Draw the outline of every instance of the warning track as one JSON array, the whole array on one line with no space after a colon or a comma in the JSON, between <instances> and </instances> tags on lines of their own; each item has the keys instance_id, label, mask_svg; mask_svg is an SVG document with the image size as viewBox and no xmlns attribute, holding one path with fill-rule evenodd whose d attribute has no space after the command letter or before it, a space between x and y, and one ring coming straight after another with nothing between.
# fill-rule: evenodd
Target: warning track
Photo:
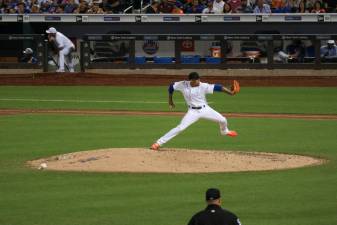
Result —
<instances>
[{"instance_id":1,"label":"warning track","mask_svg":"<svg viewBox=\"0 0 337 225\"><path fill-rule=\"evenodd\" d=\"M61 109L0 109L0 115L7 115L30 114L60 114L83 115L118 115L141 116L181 116L185 114L185 112L160 112L138 111L119 111L97 110L81 110L73 109L75 110ZM225 116L231 118L260 118L293 119L319 120L337 120L337 115L329 115L307 114L285 114L251 113L221 113Z\"/></svg>"}]
</instances>

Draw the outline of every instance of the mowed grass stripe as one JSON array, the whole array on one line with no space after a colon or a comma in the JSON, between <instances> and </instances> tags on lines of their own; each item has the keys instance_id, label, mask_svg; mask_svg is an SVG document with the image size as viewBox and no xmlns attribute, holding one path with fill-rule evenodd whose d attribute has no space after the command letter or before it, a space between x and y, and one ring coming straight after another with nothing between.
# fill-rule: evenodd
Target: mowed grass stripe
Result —
<instances>
[{"instance_id":1,"label":"mowed grass stripe","mask_svg":"<svg viewBox=\"0 0 337 225\"><path fill-rule=\"evenodd\" d=\"M11 102L11 101L30 102L56 102L83 103L116 103L135 104L167 104L167 102L151 101L130 101L124 100L126 101L120 100L86 100L66 99L36 99L18 98L0 98L0 101L6 101ZM177 104L185 104L185 102L178 101Z\"/></svg>"},{"instance_id":2,"label":"mowed grass stripe","mask_svg":"<svg viewBox=\"0 0 337 225\"><path fill-rule=\"evenodd\" d=\"M39 109L95 109L145 111L169 111L168 106L165 102L167 101L167 87L62 87L16 87L0 86L0 95L2 99L31 99L54 100L66 100L61 102L45 101L36 102L14 101L0 101L0 108L16 108ZM208 95L208 100L217 111L237 113L278 113L301 114L337 114L337 88L288 87L257 88L251 87L242 87L241 92L235 96L229 96L222 93L216 93L212 95ZM176 111L186 111L186 107L181 93L175 93L174 98L177 104ZM74 100L79 102L65 102ZM141 102L154 102L148 104Z\"/></svg>"}]
</instances>

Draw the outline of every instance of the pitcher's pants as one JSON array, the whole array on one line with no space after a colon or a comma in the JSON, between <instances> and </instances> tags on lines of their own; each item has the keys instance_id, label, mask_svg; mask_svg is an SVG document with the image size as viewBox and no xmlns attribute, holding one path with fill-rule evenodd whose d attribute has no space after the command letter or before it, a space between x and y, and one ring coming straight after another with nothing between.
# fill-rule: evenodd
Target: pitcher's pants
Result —
<instances>
[{"instance_id":1,"label":"pitcher's pants","mask_svg":"<svg viewBox=\"0 0 337 225\"><path fill-rule=\"evenodd\" d=\"M222 135L226 135L229 131L227 127L227 119L219 113L207 105L206 106L201 108L202 109L195 109L189 108L188 112L185 115L178 126L169 131L169 132L159 139L157 141L158 144L162 145L164 144L176 136L192 124L202 118L205 119L213 121L219 123L220 127L220 131Z\"/></svg>"}]
</instances>

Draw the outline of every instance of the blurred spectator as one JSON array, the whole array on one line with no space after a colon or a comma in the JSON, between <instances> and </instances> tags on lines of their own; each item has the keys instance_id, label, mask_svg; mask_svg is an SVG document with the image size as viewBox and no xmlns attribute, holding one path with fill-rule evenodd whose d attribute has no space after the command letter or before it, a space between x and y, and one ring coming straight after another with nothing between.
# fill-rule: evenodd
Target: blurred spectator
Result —
<instances>
[{"instance_id":1,"label":"blurred spectator","mask_svg":"<svg viewBox=\"0 0 337 225\"><path fill-rule=\"evenodd\" d=\"M1 14L5 13L5 9L7 6L5 2L5 0L0 0L0 14Z\"/></svg>"},{"instance_id":2,"label":"blurred spectator","mask_svg":"<svg viewBox=\"0 0 337 225\"><path fill-rule=\"evenodd\" d=\"M148 14L155 14L159 13L158 9L159 5L159 2L157 1L153 1L149 7L147 8L145 13Z\"/></svg>"},{"instance_id":3,"label":"blurred spectator","mask_svg":"<svg viewBox=\"0 0 337 225\"><path fill-rule=\"evenodd\" d=\"M78 9L78 4L76 4L74 0L67 0L64 5L64 13L72 13L74 12L77 7Z\"/></svg>"},{"instance_id":4,"label":"blurred spectator","mask_svg":"<svg viewBox=\"0 0 337 225\"><path fill-rule=\"evenodd\" d=\"M217 14L228 13L254 13L258 14L265 13L323 13L337 13L337 0L152 0L151 6L147 7L145 13L149 14L164 13L172 13L176 14L191 13ZM125 6L128 6L127 1L137 5L140 0L0 0L0 13L17 13L21 14L34 13L65 13L69 14L74 13L93 13L97 14L102 13L122 13ZM224 9L226 3L231 6Z\"/></svg>"},{"instance_id":5,"label":"blurred spectator","mask_svg":"<svg viewBox=\"0 0 337 225\"><path fill-rule=\"evenodd\" d=\"M285 0L272 0L271 4L271 8L272 10L276 9L280 9L284 7L285 4Z\"/></svg>"},{"instance_id":6,"label":"blurred spectator","mask_svg":"<svg viewBox=\"0 0 337 225\"><path fill-rule=\"evenodd\" d=\"M205 7L203 8L207 7L208 2L212 0L199 0L199 2Z\"/></svg>"},{"instance_id":7,"label":"blurred spectator","mask_svg":"<svg viewBox=\"0 0 337 225\"><path fill-rule=\"evenodd\" d=\"M40 9L39 5L35 4L31 7L31 12L29 12L33 14L35 13L38 14L36 13L40 13Z\"/></svg>"},{"instance_id":8,"label":"blurred spectator","mask_svg":"<svg viewBox=\"0 0 337 225\"><path fill-rule=\"evenodd\" d=\"M316 0L306 0L306 7L310 13L313 8L314 6L314 4Z\"/></svg>"},{"instance_id":9,"label":"blurred spectator","mask_svg":"<svg viewBox=\"0 0 337 225\"><path fill-rule=\"evenodd\" d=\"M228 14L232 13L232 9L230 4L226 2L224 5L223 13Z\"/></svg>"},{"instance_id":10,"label":"blurred spectator","mask_svg":"<svg viewBox=\"0 0 337 225\"><path fill-rule=\"evenodd\" d=\"M337 47L334 40L328 40L327 45L325 45L320 48L320 52L321 58L337 58Z\"/></svg>"},{"instance_id":11,"label":"blurred spectator","mask_svg":"<svg viewBox=\"0 0 337 225\"><path fill-rule=\"evenodd\" d=\"M34 57L33 52L34 51L30 48L26 48L23 52L23 56L21 57L19 61L23 63L37 64L38 60Z\"/></svg>"},{"instance_id":12,"label":"blurred spectator","mask_svg":"<svg viewBox=\"0 0 337 225\"><path fill-rule=\"evenodd\" d=\"M91 5L90 5L88 10L87 13L92 14L104 14L104 12L102 8L100 7L101 3L102 2L98 0L94 0Z\"/></svg>"},{"instance_id":13,"label":"blurred spectator","mask_svg":"<svg viewBox=\"0 0 337 225\"><path fill-rule=\"evenodd\" d=\"M237 13L252 13L253 11L252 7L250 5L247 1L248 0L241 0L241 4L236 10Z\"/></svg>"},{"instance_id":14,"label":"blurred spectator","mask_svg":"<svg viewBox=\"0 0 337 225\"><path fill-rule=\"evenodd\" d=\"M114 13L120 13L122 11L121 4L120 0L108 0L107 3L110 6L108 7L112 9L110 10Z\"/></svg>"},{"instance_id":15,"label":"blurred spectator","mask_svg":"<svg viewBox=\"0 0 337 225\"><path fill-rule=\"evenodd\" d=\"M299 4L300 0L287 0L284 7L284 13L293 13L297 11L297 8Z\"/></svg>"},{"instance_id":16,"label":"blurred spectator","mask_svg":"<svg viewBox=\"0 0 337 225\"><path fill-rule=\"evenodd\" d=\"M335 8L335 7L337 3L337 1L335 0L323 0L324 6L325 9L326 7L326 12L332 13L334 8Z\"/></svg>"},{"instance_id":17,"label":"blurred spectator","mask_svg":"<svg viewBox=\"0 0 337 225\"><path fill-rule=\"evenodd\" d=\"M316 1L314 4L314 6L311 12L312 13L325 13L325 10L321 2L320 1Z\"/></svg>"},{"instance_id":18,"label":"blurred spectator","mask_svg":"<svg viewBox=\"0 0 337 225\"><path fill-rule=\"evenodd\" d=\"M100 4L100 8L102 8L105 13L110 13L108 14L117 13L119 12L119 2L116 3L116 7L117 7L115 10L115 12L112 4L112 3L114 3L109 0L102 0L102 2Z\"/></svg>"},{"instance_id":19,"label":"blurred spectator","mask_svg":"<svg viewBox=\"0 0 337 225\"><path fill-rule=\"evenodd\" d=\"M58 5L56 9L55 13L59 14L63 14L64 12L64 8L60 5Z\"/></svg>"},{"instance_id":20,"label":"blurred spectator","mask_svg":"<svg viewBox=\"0 0 337 225\"><path fill-rule=\"evenodd\" d=\"M202 13L205 14L214 14L215 13L213 9L213 2L212 1L208 1L206 9L205 7Z\"/></svg>"},{"instance_id":21,"label":"blurred spectator","mask_svg":"<svg viewBox=\"0 0 337 225\"><path fill-rule=\"evenodd\" d=\"M176 5L174 5L174 7L172 11L173 14L184 14L184 11Z\"/></svg>"},{"instance_id":22,"label":"blurred spectator","mask_svg":"<svg viewBox=\"0 0 337 225\"><path fill-rule=\"evenodd\" d=\"M283 13L284 11L286 0L273 0L271 4L271 9L272 13Z\"/></svg>"},{"instance_id":23,"label":"blurred spectator","mask_svg":"<svg viewBox=\"0 0 337 225\"><path fill-rule=\"evenodd\" d=\"M16 13L19 14L25 14L30 13L30 11L27 7L26 9L26 6L24 2L19 2L18 4L17 2L16 9Z\"/></svg>"},{"instance_id":24,"label":"blurred spectator","mask_svg":"<svg viewBox=\"0 0 337 225\"><path fill-rule=\"evenodd\" d=\"M58 5L58 4L57 0L54 0L54 1L50 3L51 2L47 2L49 3L48 12L46 13L55 13L57 9Z\"/></svg>"},{"instance_id":25,"label":"blurred spectator","mask_svg":"<svg viewBox=\"0 0 337 225\"><path fill-rule=\"evenodd\" d=\"M307 6L306 1L307 0L301 0L299 3L298 7L296 12L299 13L309 13L309 11L306 6Z\"/></svg>"},{"instance_id":26,"label":"blurred spectator","mask_svg":"<svg viewBox=\"0 0 337 225\"><path fill-rule=\"evenodd\" d=\"M186 13L194 13L194 14L198 13L202 13L203 9L204 9L204 5L200 4L199 0L193 0L192 3L188 4L186 8Z\"/></svg>"},{"instance_id":27,"label":"blurred spectator","mask_svg":"<svg viewBox=\"0 0 337 225\"><path fill-rule=\"evenodd\" d=\"M49 6L50 8L49 2L42 2L40 6L40 12L43 13L48 13L49 11Z\"/></svg>"},{"instance_id":28,"label":"blurred spectator","mask_svg":"<svg viewBox=\"0 0 337 225\"><path fill-rule=\"evenodd\" d=\"M174 8L172 4L168 3L168 0L162 0L158 7L160 13L171 13L173 9Z\"/></svg>"},{"instance_id":29,"label":"blurred spectator","mask_svg":"<svg viewBox=\"0 0 337 225\"><path fill-rule=\"evenodd\" d=\"M87 2L83 1L78 5L80 6L76 9L75 9L74 13L78 13L83 14L87 13L88 9L88 5Z\"/></svg>"},{"instance_id":30,"label":"blurred spectator","mask_svg":"<svg viewBox=\"0 0 337 225\"><path fill-rule=\"evenodd\" d=\"M267 14L271 13L271 10L269 5L268 4L264 4L264 0L257 0L256 3L256 5L253 12L257 14L265 13L269 13Z\"/></svg>"},{"instance_id":31,"label":"blurred spectator","mask_svg":"<svg viewBox=\"0 0 337 225\"><path fill-rule=\"evenodd\" d=\"M337 13L337 2L334 8L333 8L331 12L333 13Z\"/></svg>"},{"instance_id":32,"label":"blurred spectator","mask_svg":"<svg viewBox=\"0 0 337 225\"><path fill-rule=\"evenodd\" d=\"M224 3L224 1L222 0L214 0L213 5L213 10L215 14L218 14L223 13Z\"/></svg>"},{"instance_id":33,"label":"blurred spectator","mask_svg":"<svg viewBox=\"0 0 337 225\"><path fill-rule=\"evenodd\" d=\"M177 6L179 8L183 8L184 6L185 5L181 3L181 1L184 2L184 0L167 0L169 4L174 5L172 6ZM188 0L190 1L192 0Z\"/></svg>"},{"instance_id":34,"label":"blurred spectator","mask_svg":"<svg viewBox=\"0 0 337 225\"><path fill-rule=\"evenodd\" d=\"M231 7L233 13L236 13L237 12L237 8L241 6L241 0L228 0L227 3L229 3Z\"/></svg>"}]
</instances>

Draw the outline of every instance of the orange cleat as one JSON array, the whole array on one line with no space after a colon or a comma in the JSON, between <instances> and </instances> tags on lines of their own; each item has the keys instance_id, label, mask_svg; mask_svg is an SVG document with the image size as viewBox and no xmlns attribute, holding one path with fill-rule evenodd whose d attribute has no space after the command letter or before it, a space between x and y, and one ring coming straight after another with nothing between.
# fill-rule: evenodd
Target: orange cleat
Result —
<instances>
[{"instance_id":1,"label":"orange cleat","mask_svg":"<svg viewBox=\"0 0 337 225\"><path fill-rule=\"evenodd\" d=\"M236 131L227 131L229 132L225 135L232 137L236 137L238 135Z\"/></svg>"},{"instance_id":2,"label":"orange cleat","mask_svg":"<svg viewBox=\"0 0 337 225\"><path fill-rule=\"evenodd\" d=\"M152 150L159 150L160 146L158 143L156 143L152 144L153 145L149 148Z\"/></svg>"}]
</instances>

